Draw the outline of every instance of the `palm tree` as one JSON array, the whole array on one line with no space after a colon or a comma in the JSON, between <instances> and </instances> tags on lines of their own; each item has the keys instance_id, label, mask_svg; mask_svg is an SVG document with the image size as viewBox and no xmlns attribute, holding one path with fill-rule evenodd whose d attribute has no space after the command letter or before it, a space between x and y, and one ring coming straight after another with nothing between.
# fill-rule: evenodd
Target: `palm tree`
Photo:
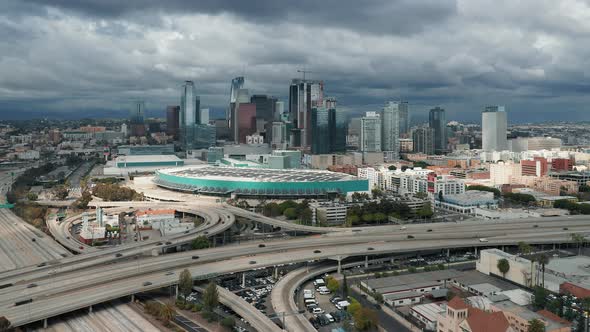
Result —
<instances>
[{"instance_id":1,"label":"palm tree","mask_svg":"<svg viewBox=\"0 0 590 332\"><path fill-rule=\"evenodd\" d=\"M532 248L533 249L531 245L525 242L522 241L518 243L518 245L519 251L521 255L528 255L532 252ZM536 258L532 257L530 259L531 263L530 274L529 287L532 287L534 283L534 275L533 270L534 272L534 265L535 259Z\"/></svg>"},{"instance_id":2,"label":"palm tree","mask_svg":"<svg viewBox=\"0 0 590 332\"><path fill-rule=\"evenodd\" d=\"M582 245L586 242L586 238L581 234L573 233L570 235L573 242L577 244L578 250L578 255L582 254L581 253L581 249Z\"/></svg>"},{"instance_id":3,"label":"palm tree","mask_svg":"<svg viewBox=\"0 0 590 332\"><path fill-rule=\"evenodd\" d=\"M165 324L168 324L174 317L176 315L176 311L174 307L174 304L170 302L167 302L160 306L160 310L159 314L160 318L164 321Z\"/></svg>"},{"instance_id":4,"label":"palm tree","mask_svg":"<svg viewBox=\"0 0 590 332\"><path fill-rule=\"evenodd\" d=\"M546 254L542 254L537 257L537 260L540 265L541 263L541 275L542 281L541 285L544 289L545 283L544 285L545 277L544 279L545 271L545 265L549 262L549 258Z\"/></svg>"},{"instance_id":5,"label":"palm tree","mask_svg":"<svg viewBox=\"0 0 590 332\"><path fill-rule=\"evenodd\" d=\"M500 259L497 264L497 266L498 270L502 273L504 278L505 278L505 274L509 271L510 267L510 265L507 259Z\"/></svg>"}]
</instances>

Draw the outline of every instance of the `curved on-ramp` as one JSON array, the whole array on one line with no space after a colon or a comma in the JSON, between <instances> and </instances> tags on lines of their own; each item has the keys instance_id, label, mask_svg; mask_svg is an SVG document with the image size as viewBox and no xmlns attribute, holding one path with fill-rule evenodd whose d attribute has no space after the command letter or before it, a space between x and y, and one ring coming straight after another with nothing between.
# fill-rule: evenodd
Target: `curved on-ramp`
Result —
<instances>
[{"instance_id":1,"label":"curved on-ramp","mask_svg":"<svg viewBox=\"0 0 590 332\"><path fill-rule=\"evenodd\" d=\"M278 326L271 321L271 319L266 316L252 305L230 291L220 286L217 286L217 290L219 295L219 299L221 303L230 308L240 316L250 323L250 325L258 331L270 332L275 331L283 331ZM194 288L200 292L205 291L201 288Z\"/></svg>"}]
</instances>

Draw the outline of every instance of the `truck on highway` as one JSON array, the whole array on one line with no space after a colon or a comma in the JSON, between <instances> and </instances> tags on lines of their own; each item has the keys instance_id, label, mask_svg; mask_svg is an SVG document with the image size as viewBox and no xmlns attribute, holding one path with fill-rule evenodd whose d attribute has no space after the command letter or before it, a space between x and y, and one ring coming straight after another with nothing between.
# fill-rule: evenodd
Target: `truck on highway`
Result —
<instances>
[{"instance_id":1,"label":"truck on highway","mask_svg":"<svg viewBox=\"0 0 590 332\"><path fill-rule=\"evenodd\" d=\"M479 241L482 242L488 242L488 239L486 238L480 238Z\"/></svg>"}]
</instances>

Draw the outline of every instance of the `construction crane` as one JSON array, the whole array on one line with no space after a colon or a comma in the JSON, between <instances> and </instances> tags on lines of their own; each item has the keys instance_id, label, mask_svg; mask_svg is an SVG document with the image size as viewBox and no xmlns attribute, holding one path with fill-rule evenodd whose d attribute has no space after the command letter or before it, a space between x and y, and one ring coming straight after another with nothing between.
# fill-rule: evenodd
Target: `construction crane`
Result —
<instances>
[{"instance_id":1,"label":"construction crane","mask_svg":"<svg viewBox=\"0 0 590 332\"><path fill-rule=\"evenodd\" d=\"M305 77L306 73L314 73L313 71L309 71L304 69L297 70L298 73L302 73L303 75L303 80L305 80Z\"/></svg>"}]
</instances>

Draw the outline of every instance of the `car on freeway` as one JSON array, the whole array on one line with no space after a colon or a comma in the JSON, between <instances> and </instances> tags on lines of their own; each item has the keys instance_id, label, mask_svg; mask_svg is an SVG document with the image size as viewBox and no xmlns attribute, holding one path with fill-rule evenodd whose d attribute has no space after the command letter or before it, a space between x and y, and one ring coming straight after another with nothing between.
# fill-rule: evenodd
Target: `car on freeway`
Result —
<instances>
[{"instance_id":1,"label":"car on freeway","mask_svg":"<svg viewBox=\"0 0 590 332\"><path fill-rule=\"evenodd\" d=\"M27 284L27 288L32 288L37 287L37 284L33 283L32 283L28 285Z\"/></svg>"},{"instance_id":2,"label":"car on freeway","mask_svg":"<svg viewBox=\"0 0 590 332\"><path fill-rule=\"evenodd\" d=\"M201 258L197 255L194 255L193 254L192 259L198 259Z\"/></svg>"},{"instance_id":3,"label":"car on freeway","mask_svg":"<svg viewBox=\"0 0 590 332\"><path fill-rule=\"evenodd\" d=\"M143 283L143 286L148 286L152 285L152 282L147 281Z\"/></svg>"}]
</instances>

